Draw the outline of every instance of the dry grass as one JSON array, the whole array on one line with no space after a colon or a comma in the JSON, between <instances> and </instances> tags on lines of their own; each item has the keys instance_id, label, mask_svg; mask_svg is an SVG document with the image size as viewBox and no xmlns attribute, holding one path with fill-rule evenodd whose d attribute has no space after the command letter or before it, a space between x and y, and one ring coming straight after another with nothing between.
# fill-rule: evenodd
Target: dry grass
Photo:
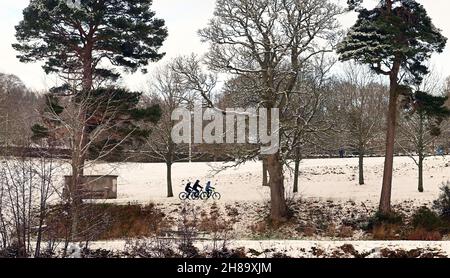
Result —
<instances>
[{"instance_id":1,"label":"dry grass","mask_svg":"<svg viewBox=\"0 0 450 278\"><path fill-rule=\"evenodd\" d=\"M341 238L349 238L353 236L354 232L352 227L348 226L341 226L339 230L338 236Z\"/></svg>"},{"instance_id":2,"label":"dry grass","mask_svg":"<svg viewBox=\"0 0 450 278\"><path fill-rule=\"evenodd\" d=\"M376 226L375 226L372 231L373 237L374 239L379 240L392 240L399 239L399 232L400 226L395 224L381 224Z\"/></svg>"},{"instance_id":3,"label":"dry grass","mask_svg":"<svg viewBox=\"0 0 450 278\"><path fill-rule=\"evenodd\" d=\"M442 236L440 232L436 231L429 231L423 228L417 228L415 229L409 233L408 238L408 240L415 240L434 241L438 241L442 240Z\"/></svg>"},{"instance_id":4,"label":"dry grass","mask_svg":"<svg viewBox=\"0 0 450 278\"><path fill-rule=\"evenodd\" d=\"M103 204L84 204L80 213L79 232L79 236L81 240L108 240L121 238L138 237L145 237L159 234L161 230L167 229L170 225L170 221L166 218L164 214L152 204L145 206L129 204L127 205ZM71 221L65 212L65 207L59 207L54 207L47 218L47 225L53 238L66 238L69 232Z\"/></svg>"}]
</instances>

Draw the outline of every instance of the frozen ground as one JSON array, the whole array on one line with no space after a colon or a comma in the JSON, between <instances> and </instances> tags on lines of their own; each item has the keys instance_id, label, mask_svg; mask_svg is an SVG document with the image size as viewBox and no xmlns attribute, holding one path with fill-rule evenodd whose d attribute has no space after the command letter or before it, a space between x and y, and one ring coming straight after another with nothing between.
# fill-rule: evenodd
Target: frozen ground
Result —
<instances>
[{"instance_id":1,"label":"frozen ground","mask_svg":"<svg viewBox=\"0 0 450 278\"><path fill-rule=\"evenodd\" d=\"M177 194L184 189L183 181L200 179L203 183L208 180L213 181L217 189L222 195L222 202L228 203L239 201L261 201L268 200L269 194L269 188L261 186L262 177L262 167L261 162L249 162L236 168L231 168L214 175L212 169L222 167L223 163L179 163L174 165L172 169L175 198L166 199L166 164L140 164L134 163L112 164L98 164L88 170L86 174L115 174L119 176L118 183L118 203L135 202L139 203L158 202L178 202ZM300 195L304 198L318 198L339 201L370 201L377 202L380 194L384 158L365 158L365 170L366 185L358 186L358 158L330 159L311 159L303 160L301 164L300 185ZM394 202L409 200L416 200L420 202L427 202L435 199L443 182L450 180L450 156L426 158L424 170L424 182L425 192L420 194L417 190L417 168L412 159L408 157L395 157L394 162L394 173L392 198ZM286 192L291 192L292 178L288 173L286 180Z\"/></svg>"},{"instance_id":2,"label":"frozen ground","mask_svg":"<svg viewBox=\"0 0 450 278\"><path fill-rule=\"evenodd\" d=\"M130 203L157 203L157 207L167 215L166 219L175 223L182 205L177 196L184 188L184 184L187 180L194 181L199 178L204 184L207 180L212 180L223 197L218 203L225 221L231 221L232 235L231 248L240 248L245 246L247 257L269 257L279 252L291 257L351 257L354 250L366 257L380 257L384 249L397 250L414 253L417 248L450 257L450 241L372 241L370 236L356 228L347 236L343 237L327 231L316 230L312 235L306 236L305 229L330 218L329 226L336 225L336 229L349 225L342 220L367 219L376 208L380 193L384 158L365 158L365 185L358 185L358 158L347 158L343 159L310 159L302 161L300 179L300 200L293 205L293 209L296 213L295 223L282 228L277 235L264 234L265 230L259 232L260 237L255 236L259 229L259 224L268 210L265 203L269 198L269 188L261 186L262 166L260 162L249 162L236 168L229 168L215 175L212 169L222 167L223 163L178 163L172 167L175 198L166 199L166 164L123 163L119 164L97 164L86 170L86 174L101 175L118 174L118 199L111 201L119 204ZM412 213L419 206L437 198L440 185L450 180L450 156L426 158L424 170L424 179L425 193L417 192L417 168L412 159L408 157L395 157L394 162L394 173L392 199L396 206L401 207L403 212ZM125 240L92 242L91 247L113 250L122 250L125 245ZM291 196L292 177L287 173L285 182L287 195ZM209 212L210 206L203 205L202 201L196 201L191 204L200 207L200 212ZM211 243L206 241L197 243L200 249ZM71 173L65 165L60 176ZM277 240L259 240L270 238Z\"/></svg>"},{"instance_id":3,"label":"frozen ground","mask_svg":"<svg viewBox=\"0 0 450 278\"><path fill-rule=\"evenodd\" d=\"M383 250L394 251L403 251L408 253L413 257L419 257L420 255L414 255L414 250L422 250L420 254L433 253L445 257L450 257L450 241L351 241L318 241L296 240L264 240L260 241L256 240L236 240L228 242L228 248L233 249L243 248L247 257L260 258L273 257L276 253L295 258L312 258L335 257L349 257L362 256L368 258L378 258L386 256ZM94 242L90 244L90 248L95 249L97 248L115 251L124 251L125 247L125 241L121 240L115 241L104 241ZM211 248L211 242L205 241L194 243L199 250Z\"/></svg>"}]
</instances>

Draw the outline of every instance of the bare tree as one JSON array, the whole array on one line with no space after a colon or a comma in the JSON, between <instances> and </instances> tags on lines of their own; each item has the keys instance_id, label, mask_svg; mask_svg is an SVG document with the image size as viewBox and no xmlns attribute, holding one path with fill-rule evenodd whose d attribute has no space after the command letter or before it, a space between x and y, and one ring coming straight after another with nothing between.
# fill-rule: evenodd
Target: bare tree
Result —
<instances>
[{"instance_id":1,"label":"bare tree","mask_svg":"<svg viewBox=\"0 0 450 278\"><path fill-rule=\"evenodd\" d=\"M402 112L401 120L399 123L399 129L400 133L396 141L397 145L412 159L418 168L418 192L424 192L424 187L423 170L426 157L432 155L434 151L435 143L436 139L442 136L442 132L448 128L448 123L445 118L450 115L450 110L444 107L445 103L445 89L441 78L433 71L425 76L421 85L416 88L416 92L414 96L413 105L407 105ZM424 103L422 98L433 99L432 104ZM427 94L421 93L426 92Z\"/></svg>"},{"instance_id":2,"label":"bare tree","mask_svg":"<svg viewBox=\"0 0 450 278\"><path fill-rule=\"evenodd\" d=\"M259 77L256 75L249 75L238 75L226 81L220 97L218 106L223 110L229 107L237 107L245 109L257 107L259 103L258 97L260 93L257 89L262 87L259 83ZM262 186L269 186L269 182L267 164L267 160L265 157L261 157L262 171ZM249 149L247 145L240 145L238 146L233 146L233 148L227 151L234 157L239 156L239 154Z\"/></svg>"},{"instance_id":3,"label":"bare tree","mask_svg":"<svg viewBox=\"0 0 450 278\"><path fill-rule=\"evenodd\" d=\"M317 142L318 137L329 132L333 125L327 117L322 117L321 112L324 108L324 104L326 100L330 95L330 86L331 80L330 71L333 67L335 63L335 59L329 57L324 52L307 62L298 77L297 84L291 94L291 98L285 109L284 113L286 118L283 128L286 141L284 153L285 157L293 159L294 165L294 170L293 192L298 192L299 183L300 165L302 158L310 155L313 147Z\"/></svg>"},{"instance_id":4,"label":"bare tree","mask_svg":"<svg viewBox=\"0 0 450 278\"><path fill-rule=\"evenodd\" d=\"M444 147L444 150L447 154L450 153L450 119L447 119L443 124L444 126L442 130L442 135L439 139L440 144ZM444 90L445 96L447 96L446 106L449 110L450 108L450 77L446 78L445 86Z\"/></svg>"},{"instance_id":5,"label":"bare tree","mask_svg":"<svg viewBox=\"0 0 450 278\"><path fill-rule=\"evenodd\" d=\"M190 146L186 144L175 144L172 139L171 133L175 123L171 120L172 112L176 109L182 107L188 107L192 105L194 99L194 95L191 90L187 90L183 82L183 78L179 73L174 70L176 63L180 63L179 59L185 59L180 57L173 60L163 67L157 70L152 81L150 90L151 94L150 99L151 101L159 104L162 110L162 116L159 122L154 125L152 134L147 140L147 145L151 151L147 154L151 157L165 162L167 166L167 197L173 197L172 178L172 166L175 162L190 160L192 159L192 155L189 150ZM189 152L189 156L185 155Z\"/></svg>"},{"instance_id":6,"label":"bare tree","mask_svg":"<svg viewBox=\"0 0 450 278\"><path fill-rule=\"evenodd\" d=\"M335 98L339 99L338 104L341 108L341 114L342 131L344 132L343 147L350 148L358 153L359 184L364 185L364 156L370 152L380 147L385 124L385 115L383 109L387 103L387 95L388 89L377 81L376 77L369 70L355 64L348 64L344 75L339 82L335 91L339 95Z\"/></svg>"},{"instance_id":7,"label":"bare tree","mask_svg":"<svg viewBox=\"0 0 450 278\"><path fill-rule=\"evenodd\" d=\"M299 1L277 0L250 1L246 0L218 0L213 19L210 22L208 27L200 31L200 35L205 42L209 42L211 47L206 59L208 65L212 70L237 75L255 75L259 77L258 100L258 107L270 108L279 108L282 112L290 100L290 96L296 85L298 75L304 63L319 53L325 50L319 46L318 40L329 42L336 33L337 24L335 16L341 13L341 9L331 2L320 0ZM288 212L285 199L284 184L283 155L279 150L276 154L266 156L270 178L271 200L271 219L277 221L286 219Z\"/></svg>"},{"instance_id":8,"label":"bare tree","mask_svg":"<svg viewBox=\"0 0 450 278\"><path fill-rule=\"evenodd\" d=\"M0 170L0 191L1 231L3 247L13 244L16 244L18 252L17 256L24 257L32 254L36 257L39 257L43 249L42 244L46 237L46 233L47 229L45 220L49 211L50 201L55 198L57 187L55 183L55 177L60 168L61 164L55 160L51 152L43 152L35 154L35 158L30 157L30 154L26 151L26 147L31 145L22 145L22 151L11 156L4 157Z\"/></svg>"},{"instance_id":9,"label":"bare tree","mask_svg":"<svg viewBox=\"0 0 450 278\"><path fill-rule=\"evenodd\" d=\"M38 117L37 109L40 99L37 94L28 90L23 83L17 76L0 73L0 145L9 146L17 145L28 143L25 138L29 138L31 136L30 123L34 120L32 119ZM26 121L23 119L29 119Z\"/></svg>"}]
</instances>

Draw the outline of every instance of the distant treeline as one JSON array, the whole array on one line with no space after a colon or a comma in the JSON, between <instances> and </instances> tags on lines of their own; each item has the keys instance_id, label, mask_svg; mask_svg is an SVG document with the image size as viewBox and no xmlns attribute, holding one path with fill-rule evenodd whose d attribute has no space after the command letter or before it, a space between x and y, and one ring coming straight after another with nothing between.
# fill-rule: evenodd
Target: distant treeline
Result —
<instances>
[{"instance_id":1,"label":"distant treeline","mask_svg":"<svg viewBox=\"0 0 450 278\"><path fill-rule=\"evenodd\" d=\"M36 158L41 157L53 157L63 159L70 159L70 151L66 149L56 148L51 149L47 148L30 147L10 146L0 146L0 156L26 157Z\"/></svg>"},{"instance_id":2,"label":"distant treeline","mask_svg":"<svg viewBox=\"0 0 450 278\"><path fill-rule=\"evenodd\" d=\"M70 149L56 148L24 147L12 146L0 146L0 156L27 157L37 158L40 157L51 157L59 159L71 159ZM119 155L121 156L112 155L102 160L112 163L119 162L154 163L166 163L162 159L158 159L157 156L148 152L130 151L125 151ZM207 153L199 153L195 152L192 156L191 162L221 162L234 161L234 158L226 155ZM316 154L303 157L306 159L333 158L338 158L340 154ZM178 154L175 161L182 162L189 162L189 154ZM359 154L351 152L346 152L345 157L354 157ZM382 156L382 154L373 153L365 156L373 157ZM400 153L396 155L403 156ZM95 157L90 158L95 160Z\"/></svg>"},{"instance_id":3,"label":"distant treeline","mask_svg":"<svg viewBox=\"0 0 450 278\"><path fill-rule=\"evenodd\" d=\"M37 158L40 157L52 157L60 159L70 159L71 157L70 149L54 148L26 147L10 146L0 146L0 156L27 157ZM166 162L161 159L156 158L156 156L148 152L130 151L122 151L119 156L117 154L106 157L102 160L109 162L124 162L122 161L130 162L153 163L162 163ZM234 159L228 156L205 153L194 153L191 162L218 162L233 161ZM183 162L189 162L189 154L177 154L176 161ZM95 159L95 157L91 157L91 159Z\"/></svg>"}]
</instances>

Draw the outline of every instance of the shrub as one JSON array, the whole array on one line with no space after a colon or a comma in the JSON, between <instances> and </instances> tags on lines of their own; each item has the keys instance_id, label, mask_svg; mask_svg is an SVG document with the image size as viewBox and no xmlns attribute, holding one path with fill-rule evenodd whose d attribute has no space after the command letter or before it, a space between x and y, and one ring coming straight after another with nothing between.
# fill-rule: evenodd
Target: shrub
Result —
<instances>
[{"instance_id":1,"label":"shrub","mask_svg":"<svg viewBox=\"0 0 450 278\"><path fill-rule=\"evenodd\" d=\"M82 251L82 258L120 258L120 254L116 254L114 251L102 249L92 249L84 248Z\"/></svg>"},{"instance_id":2,"label":"shrub","mask_svg":"<svg viewBox=\"0 0 450 278\"><path fill-rule=\"evenodd\" d=\"M430 241L437 241L442 240L442 236L440 232L436 231L430 231L424 228L417 228L410 232L407 239L410 240Z\"/></svg>"},{"instance_id":3,"label":"shrub","mask_svg":"<svg viewBox=\"0 0 450 278\"><path fill-rule=\"evenodd\" d=\"M360 257L360 255L359 253L352 244L345 244L338 248L341 249L345 254L349 254L357 258L358 257Z\"/></svg>"},{"instance_id":4,"label":"shrub","mask_svg":"<svg viewBox=\"0 0 450 278\"><path fill-rule=\"evenodd\" d=\"M181 256L184 258L199 258L200 256L199 250L198 248L194 246L192 241L186 241L188 242L183 242L178 245L178 248L181 253Z\"/></svg>"},{"instance_id":5,"label":"shrub","mask_svg":"<svg viewBox=\"0 0 450 278\"><path fill-rule=\"evenodd\" d=\"M441 192L437 200L435 200L433 204L433 208L439 212L440 216L445 218L450 221L450 181L446 181L448 182L441 187Z\"/></svg>"},{"instance_id":6,"label":"shrub","mask_svg":"<svg viewBox=\"0 0 450 278\"><path fill-rule=\"evenodd\" d=\"M23 251L25 251L16 243L14 243L9 246L3 249L0 249L0 258L25 258L29 256L27 255L25 255Z\"/></svg>"},{"instance_id":7,"label":"shrub","mask_svg":"<svg viewBox=\"0 0 450 278\"><path fill-rule=\"evenodd\" d=\"M143 239L127 240L125 247L125 251L123 256L130 258L177 258L181 256L175 251L178 251L174 249L175 241L170 239L167 240L155 237L156 238L147 238Z\"/></svg>"},{"instance_id":8,"label":"shrub","mask_svg":"<svg viewBox=\"0 0 450 278\"><path fill-rule=\"evenodd\" d=\"M272 257L272 258L277 259L286 259L291 258L291 257L284 253L280 252L277 252L273 254Z\"/></svg>"},{"instance_id":9,"label":"shrub","mask_svg":"<svg viewBox=\"0 0 450 278\"><path fill-rule=\"evenodd\" d=\"M224 248L213 250L210 255L211 258L228 259L235 259L246 258L245 249L243 248L233 249L229 249L225 247Z\"/></svg>"},{"instance_id":10,"label":"shrub","mask_svg":"<svg viewBox=\"0 0 450 278\"><path fill-rule=\"evenodd\" d=\"M341 226L339 230L339 232L338 236L342 238L348 238L352 237L354 232L353 231L352 227L346 226Z\"/></svg>"},{"instance_id":11,"label":"shrub","mask_svg":"<svg viewBox=\"0 0 450 278\"><path fill-rule=\"evenodd\" d=\"M84 203L80 210L79 231L79 241L94 240L107 240L131 237L146 237L153 236L163 230L168 229L170 222L162 211L152 204L144 206L133 204L120 205L114 204L106 204ZM46 219L46 223L48 227L47 235L51 234L51 238L64 239L69 232L71 226L66 207L59 205L51 207Z\"/></svg>"},{"instance_id":12,"label":"shrub","mask_svg":"<svg viewBox=\"0 0 450 278\"><path fill-rule=\"evenodd\" d=\"M399 214L393 212L389 214L385 214L380 212L377 212L374 216L369 219L368 226L368 230L372 230L378 226L387 225L396 225L398 226L403 224L403 217Z\"/></svg>"},{"instance_id":13,"label":"shrub","mask_svg":"<svg viewBox=\"0 0 450 278\"><path fill-rule=\"evenodd\" d=\"M394 224L377 224L372 230L373 238L377 240L391 240L398 239L398 236L399 226Z\"/></svg>"},{"instance_id":14,"label":"shrub","mask_svg":"<svg viewBox=\"0 0 450 278\"><path fill-rule=\"evenodd\" d=\"M446 257L441 251L433 249L426 248L426 249L417 248L412 250L405 250L399 249L393 250L386 248L384 248L380 250L381 256L383 258L444 258Z\"/></svg>"},{"instance_id":15,"label":"shrub","mask_svg":"<svg viewBox=\"0 0 450 278\"><path fill-rule=\"evenodd\" d=\"M443 223L439 216L433 211L426 207L420 207L414 214L412 220L412 224L414 228L422 228L428 231L434 231L439 230L443 227Z\"/></svg>"},{"instance_id":16,"label":"shrub","mask_svg":"<svg viewBox=\"0 0 450 278\"><path fill-rule=\"evenodd\" d=\"M312 226L307 226L303 228L303 234L308 237L312 237L313 236L317 233L317 229L314 226L310 225Z\"/></svg>"}]
</instances>

